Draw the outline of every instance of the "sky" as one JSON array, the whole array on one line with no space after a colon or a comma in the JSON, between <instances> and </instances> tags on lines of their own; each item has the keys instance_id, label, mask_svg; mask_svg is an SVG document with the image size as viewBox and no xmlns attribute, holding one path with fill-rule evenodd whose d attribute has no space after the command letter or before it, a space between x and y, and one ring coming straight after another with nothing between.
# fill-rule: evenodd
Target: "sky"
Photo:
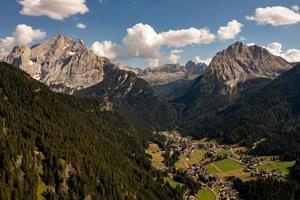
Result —
<instances>
[{"instance_id":1,"label":"sky","mask_svg":"<svg viewBox=\"0 0 300 200\"><path fill-rule=\"evenodd\" d=\"M291 62L300 61L300 17L299 10L300 0L170 0L2 0L2 8L0 14L0 57L5 56L16 44L31 45L41 42L58 34L62 34L77 39L83 40L86 45L98 55L108 57L114 62L141 68L169 63L177 63L184 64L189 60L208 63L215 54L236 41L241 41L246 44L255 44L265 47L272 53L283 57Z\"/></svg>"}]
</instances>

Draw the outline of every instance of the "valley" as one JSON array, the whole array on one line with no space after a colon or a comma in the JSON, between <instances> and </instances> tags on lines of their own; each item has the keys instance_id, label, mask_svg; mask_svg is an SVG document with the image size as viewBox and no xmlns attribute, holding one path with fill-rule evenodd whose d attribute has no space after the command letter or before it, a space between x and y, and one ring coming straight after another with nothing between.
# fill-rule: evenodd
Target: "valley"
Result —
<instances>
[{"instance_id":1,"label":"valley","mask_svg":"<svg viewBox=\"0 0 300 200\"><path fill-rule=\"evenodd\" d=\"M174 188L184 188L184 199L211 200L236 199L238 196L238 191L235 190L231 181L232 177L241 179L243 181L255 180L261 178L275 178L280 180L287 179L290 174L291 168L295 165L295 161L280 161L278 156L254 156L249 153L250 149L243 146L235 145L222 145L214 140L203 139L201 140L195 140L190 137L184 137L175 131L163 131L154 133L165 138L165 142L160 144L150 143L148 147L145 151L149 156L154 168L162 172L165 176L165 182Z\"/></svg>"},{"instance_id":2,"label":"valley","mask_svg":"<svg viewBox=\"0 0 300 200\"><path fill-rule=\"evenodd\" d=\"M0 200L300 200L300 45L299 41L300 25L300 0L253 1L221 0L126 0L3 0L0 15L0 46Z\"/></svg>"}]
</instances>

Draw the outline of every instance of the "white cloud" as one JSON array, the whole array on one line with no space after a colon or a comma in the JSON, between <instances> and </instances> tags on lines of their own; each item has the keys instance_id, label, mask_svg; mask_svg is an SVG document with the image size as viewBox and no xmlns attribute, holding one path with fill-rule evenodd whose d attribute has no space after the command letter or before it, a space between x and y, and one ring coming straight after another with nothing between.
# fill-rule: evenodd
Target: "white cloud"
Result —
<instances>
[{"instance_id":1,"label":"white cloud","mask_svg":"<svg viewBox=\"0 0 300 200\"><path fill-rule=\"evenodd\" d=\"M165 62L179 62L181 50L172 50L168 56L161 52L161 46L176 47L183 47L188 45L199 44L205 44L210 43L214 41L216 37L206 28L193 28L177 30L170 30L166 32L157 33L150 25L146 24L139 23L132 27L127 29L127 35L123 39L121 45L117 45L110 41L96 42L92 45L91 49L98 55L107 57L113 60L124 60L134 58L141 58L146 60L146 63L152 66L155 64Z\"/></svg>"},{"instance_id":2,"label":"white cloud","mask_svg":"<svg viewBox=\"0 0 300 200\"><path fill-rule=\"evenodd\" d=\"M282 44L281 44L277 42L274 42L270 44L265 48L272 54L278 56L280 56L282 52Z\"/></svg>"},{"instance_id":3,"label":"white cloud","mask_svg":"<svg viewBox=\"0 0 300 200\"><path fill-rule=\"evenodd\" d=\"M21 14L29 16L47 16L53 19L58 20L62 20L65 18L78 13L83 14L89 11L89 10L85 3L86 3L85 0L19 0L18 2L23 6L22 10L20 12Z\"/></svg>"},{"instance_id":4,"label":"white cloud","mask_svg":"<svg viewBox=\"0 0 300 200\"><path fill-rule=\"evenodd\" d=\"M196 28L192 27L187 29L171 30L159 33L155 31L153 27L147 24L139 23L130 28L127 29L127 34L122 40L122 44L116 44L111 41L95 42L94 43L91 48L97 55L109 58L113 61L118 61L136 58L144 59L147 65L161 64L167 62L175 63L179 61L182 51L174 48L179 48L191 45L208 44L214 42L217 38L215 34L211 33L208 28ZM227 26L219 28L218 34L220 39L225 40L234 38L242 29L243 25L235 20L232 20ZM174 49L167 52L162 52L162 47L168 47Z\"/></svg>"},{"instance_id":5,"label":"white cloud","mask_svg":"<svg viewBox=\"0 0 300 200\"><path fill-rule=\"evenodd\" d=\"M178 63L179 59L180 61L181 56L180 54L184 51L182 50L175 49L170 52L169 60L171 64L174 64Z\"/></svg>"},{"instance_id":6,"label":"white cloud","mask_svg":"<svg viewBox=\"0 0 300 200\"><path fill-rule=\"evenodd\" d=\"M91 49L96 55L108 58L112 60L115 60L117 56L117 45L113 43L110 41L105 41L99 42L97 41L92 44Z\"/></svg>"},{"instance_id":7,"label":"white cloud","mask_svg":"<svg viewBox=\"0 0 300 200\"><path fill-rule=\"evenodd\" d=\"M280 56L285 59L289 62L299 62L300 60L300 49L288 49L288 50L284 52L282 49L282 44L281 44L277 42L274 42L265 47L268 51L274 55L279 56Z\"/></svg>"},{"instance_id":8,"label":"white cloud","mask_svg":"<svg viewBox=\"0 0 300 200\"><path fill-rule=\"evenodd\" d=\"M126 60L126 57L131 58L131 57L146 58L156 58L160 57L160 50L161 44L158 42L159 36L151 26L146 24L147 25L141 24L137 24L131 28L127 28L127 34L123 39L123 45L126 50L127 55L123 55Z\"/></svg>"},{"instance_id":9,"label":"white cloud","mask_svg":"<svg viewBox=\"0 0 300 200\"><path fill-rule=\"evenodd\" d=\"M148 67L156 67L161 65L163 63L158 59L153 59L149 58L151 59L146 59L145 61L145 65Z\"/></svg>"},{"instance_id":10,"label":"white cloud","mask_svg":"<svg viewBox=\"0 0 300 200\"><path fill-rule=\"evenodd\" d=\"M195 28L191 27L193 28L178 30L170 30L166 32L163 32L159 34L158 42L162 45L166 45L172 47L181 47L194 44L207 44L213 42L215 39L215 35L211 33L210 33L209 29L205 28L201 28L199 29Z\"/></svg>"},{"instance_id":11,"label":"white cloud","mask_svg":"<svg viewBox=\"0 0 300 200\"><path fill-rule=\"evenodd\" d=\"M294 5L291 7L294 11L299 12L299 6L298 5Z\"/></svg>"},{"instance_id":12,"label":"white cloud","mask_svg":"<svg viewBox=\"0 0 300 200\"><path fill-rule=\"evenodd\" d=\"M20 24L19 26L18 24L15 30L12 34L12 36L9 36L5 38L1 39L0 44L0 58L4 57L5 56L11 51L14 46L19 45L28 45L32 43L33 41L41 39L46 36L46 32L44 32L39 29L34 29L31 27L24 24Z\"/></svg>"},{"instance_id":13,"label":"white cloud","mask_svg":"<svg viewBox=\"0 0 300 200\"><path fill-rule=\"evenodd\" d=\"M255 21L259 24L263 25L270 24L274 26L278 26L295 24L300 23L300 14L294 9L290 9L285 7L279 6L274 6L276 7L257 8L254 16L246 16L246 19ZM294 8L298 9L295 7L294 7Z\"/></svg>"},{"instance_id":14,"label":"white cloud","mask_svg":"<svg viewBox=\"0 0 300 200\"><path fill-rule=\"evenodd\" d=\"M288 49L284 54L286 59L290 62L300 62L300 49Z\"/></svg>"},{"instance_id":15,"label":"white cloud","mask_svg":"<svg viewBox=\"0 0 300 200\"><path fill-rule=\"evenodd\" d=\"M248 43L245 45L249 46L253 46L257 44L253 43Z\"/></svg>"},{"instance_id":16,"label":"white cloud","mask_svg":"<svg viewBox=\"0 0 300 200\"><path fill-rule=\"evenodd\" d=\"M221 26L218 31L218 38L221 40L225 40L234 39L241 31L244 25L235 20L231 20L233 21L228 22L227 26Z\"/></svg>"},{"instance_id":17,"label":"white cloud","mask_svg":"<svg viewBox=\"0 0 300 200\"><path fill-rule=\"evenodd\" d=\"M207 65L209 65L211 63L212 59L213 58L202 59L198 56L196 56L195 59L197 63L203 63Z\"/></svg>"},{"instance_id":18,"label":"white cloud","mask_svg":"<svg viewBox=\"0 0 300 200\"><path fill-rule=\"evenodd\" d=\"M77 23L76 27L80 29L84 29L88 27L84 24L82 23Z\"/></svg>"}]
</instances>

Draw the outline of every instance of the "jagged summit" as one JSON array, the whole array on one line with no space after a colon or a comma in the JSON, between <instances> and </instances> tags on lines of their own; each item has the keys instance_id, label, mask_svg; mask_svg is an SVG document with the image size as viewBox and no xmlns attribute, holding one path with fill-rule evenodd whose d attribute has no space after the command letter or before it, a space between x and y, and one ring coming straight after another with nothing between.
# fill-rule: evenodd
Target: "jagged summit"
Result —
<instances>
[{"instance_id":1,"label":"jagged summit","mask_svg":"<svg viewBox=\"0 0 300 200\"><path fill-rule=\"evenodd\" d=\"M207 66L204 64L198 63L200 64L196 64L192 61L188 61L186 65L174 64L167 64L153 68L147 68L139 73L138 76L143 79L154 85L160 84L164 84L187 78L193 76L197 77L198 76L203 74L204 70Z\"/></svg>"},{"instance_id":2,"label":"jagged summit","mask_svg":"<svg viewBox=\"0 0 300 200\"><path fill-rule=\"evenodd\" d=\"M290 69L292 65L282 58L277 56L272 55L269 51L262 47L256 45L250 46L245 45L241 42L236 42L228 47L228 48L216 54L216 55L212 60L210 64L205 73L203 80L207 86L209 92L213 90L221 85L225 90L230 90L234 88L239 84L241 84L248 80L257 78L261 77L273 79L277 77L284 72Z\"/></svg>"},{"instance_id":3,"label":"jagged summit","mask_svg":"<svg viewBox=\"0 0 300 200\"><path fill-rule=\"evenodd\" d=\"M74 40L62 35L57 35L40 44L31 47L19 46L14 48L14 50L3 60L14 65L15 66L20 68L28 73L34 78L50 86L54 91L67 92L72 93L72 91L92 86L102 81L104 74L104 67L110 63L109 59L97 56L91 51L79 40Z\"/></svg>"},{"instance_id":4,"label":"jagged summit","mask_svg":"<svg viewBox=\"0 0 300 200\"><path fill-rule=\"evenodd\" d=\"M22 46L15 48L5 59L6 62L10 63L26 72L32 77L41 82L47 84L53 91L83 96L102 97L117 105L123 110L125 110L128 116L133 120L139 123L145 124L155 128L170 127L174 126L176 113L174 109L165 101L156 95L148 83L138 78L134 73L123 70L119 66L112 63L106 58L97 56L85 46L83 42L79 40L73 40L62 35L58 35L42 43L31 48Z\"/></svg>"}]
</instances>

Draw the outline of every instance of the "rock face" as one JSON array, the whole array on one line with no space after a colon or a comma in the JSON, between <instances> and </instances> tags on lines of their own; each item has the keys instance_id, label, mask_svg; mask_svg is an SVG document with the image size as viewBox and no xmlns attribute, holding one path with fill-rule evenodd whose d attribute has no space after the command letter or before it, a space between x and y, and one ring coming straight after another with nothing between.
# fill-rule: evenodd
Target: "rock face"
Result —
<instances>
[{"instance_id":1,"label":"rock face","mask_svg":"<svg viewBox=\"0 0 300 200\"><path fill-rule=\"evenodd\" d=\"M246 82L246 81L258 78L264 78L273 79L277 77L284 72L292 68L292 65L282 58L271 54L265 49L256 45L252 46L243 45L241 42L237 42L226 49L216 54L206 71L203 78L203 81L206 86L207 92L212 92L214 89L221 88L223 93L230 92L236 87Z\"/></svg>"},{"instance_id":2,"label":"rock face","mask_svg":"<svg viewBox=\"0 0 300 200\"><path fill-rule=\"evenodd\" d=\"M244 45L240 42L237 42L226 49L216 54L212 61L205 71L203 76L200 76L187 86L185 93L172 101L180 110L185 118L194 118L208 115L213 112L219 112L235 101L239 97L261 88L265 86L284 72L292 68L292 65L280 57L272 55L264 48L257 46L250 46Z\"/></svg>"},{"instance_id":3,"label":"rock face","mask_svg":"<svg viewBox=\"0 0 300 200\"><path fill-rule=\"evenodd\" d=\"M103 80L105 66L109 64L109 60L105 58L97 56L93 53L80 41L75 41L61 35L58 35L41 44L34 46L30 48L22 46L16 46L13 50L4 60L4 61L22 69L32 76L33 78L50 86L55 91L68 93L95 85Z\"/></svg>"},{"instance_id":4,"label":"rock face","mask_svg":"<svg viewBox=\"0 0 300 200\"><path fill-rule=\"evenodd\" d=\"M97 56L91 51L80 41L75 41L61 35L59 35L43 43L30 48L22 46L17 47L3 60L27 72L30 76L47 85L54 91L78 95L85 97L103 97L107 102L106 110L111 109L111 102L124 110L128 118L145 125L160 129L172 127L175 125L176 117L176 110L167 102L158 97L147 82L137 77L137 75L129 70L128 67L121 67L112 63L108 59Z\"/></svg>"},{"instance_id":5,"label":"rock face","mask_svg":"<svg viewBox=\"0 0 300 200\"><path fill-rule=\"evenodd\" d=\"M154 68L148 68L138 73L138 76L153 85L164 84L170 83L176 81L183 79L190 78L188 77L193 78L197 76L202 75L206 66L205 64L200 64L200 63L196 65L194 62L190 61L184 66L177 64L168 64Z\"/></svg>"}]
</instances>

